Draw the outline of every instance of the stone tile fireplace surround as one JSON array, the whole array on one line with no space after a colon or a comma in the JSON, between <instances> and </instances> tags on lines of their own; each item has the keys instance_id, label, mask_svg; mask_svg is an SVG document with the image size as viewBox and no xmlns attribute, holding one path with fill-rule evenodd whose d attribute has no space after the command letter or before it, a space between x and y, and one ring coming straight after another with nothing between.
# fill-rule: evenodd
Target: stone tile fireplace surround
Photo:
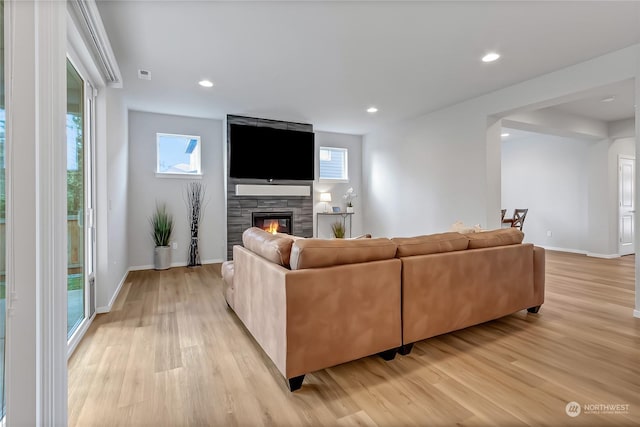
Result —
<instances>
[{"instance_id":1,"label":"stone tile fireplace surround","mask_svg":"<svg viewBox=\"0 0 640 427\"><path fill-rule=\"evenodd\" d=\"M293 181L279 182L275 185L285 185L299 187L309 187L308 195L238 195L237 185L268 185L273 188L274 184L258 180L236 179L227 176L227 259L233 259L233 245L242 245L242 233L248 228L253 226L253 218L256 214L283 213L292 214L292 234L305 237L313 237L313 181ZM312 125L227 115L227 135L229 135L228 125L236 123L241 124L248 124L307 131L313 131Z\"/></svg>"}]
</instances>

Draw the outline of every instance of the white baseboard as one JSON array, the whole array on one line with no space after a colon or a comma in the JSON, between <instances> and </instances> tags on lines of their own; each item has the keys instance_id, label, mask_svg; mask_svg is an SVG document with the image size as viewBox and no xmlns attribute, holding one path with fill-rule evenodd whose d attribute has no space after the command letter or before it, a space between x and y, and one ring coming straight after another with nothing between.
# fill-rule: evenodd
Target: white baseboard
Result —
<instances>
[{"instance_id":1,"label":"white baseboard","mask_svg":"<svg viewBox=\"0 0 640 427\"><path fill-rule=\"evenodd\" d=\"M210 259L208 260L201 260L202 264L209 264L222 263L225 261L221 259Z\"/></svg>"},{"instance_id":2,"label":"white baseboard","mask_svg":"<svg viewBox=\"0 0 640 427\"><path fill-rule=\"evenodd\" d=\"M129 272L132 269L128 269L123 276L120 282L119 283L117 288L108 304L108 306L96 307L96 313L101 314L110 312L111 309L116 299L120 292L122 287L125 282Z\"/></svg>"},{"instance_id":3,"label":"white baseboard","mask_svg":"<svg viewBox=\"0 0 640 427\"><path fill-rule=\"evenodd\" d=\"M603 254L587 252L587 254L586 255L590 257L600 258L609 259L619 258L621 256L618 254Z\"/></svg>"},{"instance_id":4,"label":"white baseboard","mask_svg":"<svg viewBox=\"0 0 640 427\"><path fill-rule=\"evenodd\" d=\"M547 250L562 252L579 254L597 258L610 259L618 258L621 256L618 254L602 254L590 252L582 250L566 248L554 247L551 246L537 245Z\"/></svg>"},{"instance_id":5,"label":"white baseboard","mask_svg":"<svg viewBox=\"0 0 640 427\"><path fill-rule=\"evenodd\" d=\"M635 309L633 313L634 317L639 318L640 318L640 310L636 309Z\"/></svg>"},{"instance_id":6,"label":"white baseboard","mask_svg":"<svg viewBox=\"0 0 640 427\"><path fill-rule=\"evenodd\" d=\"M584 255L587 255L587 252L582 250L573 249L556 247L540 245L536 245L548 250L562 252L572 253Z\"/></svg>"},{"instance_id":7,"label":"white baseboard","mask_svg":"<svg viewBox=\"0 0 640 427\"><path fill-rule=\"evenodd\" d=\"M133 266L129 268L129 271L133 271L150 270L154 269L154 265L143 265L139 266ZM207 260L201 260L201 264L208 264L221 263L224 261L221 259L209 259ZM170 267L185 267L189 264L186 262L173 262Z\"/></svg>"},{"instance_id":8,"label":"white baseboard","mask_svg":"<svg viewBox=\"0 0 640 427\"><path fill-rule=\"evenodd\" d=\"M142 265L140 266L133 266L129 267L129 271L137 271L154 269L154 265ZM172 267L174 266L172 263Z\"/></svg>"}]
</instances>

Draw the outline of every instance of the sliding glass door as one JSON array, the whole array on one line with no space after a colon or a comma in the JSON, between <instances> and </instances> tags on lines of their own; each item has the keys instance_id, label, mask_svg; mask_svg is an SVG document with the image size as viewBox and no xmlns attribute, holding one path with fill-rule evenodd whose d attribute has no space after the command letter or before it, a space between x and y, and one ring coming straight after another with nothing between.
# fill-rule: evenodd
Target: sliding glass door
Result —
<instances>
[{"instance_id":1,"label":"sliding glass door","mask_svg":"<svg viewBox=\"0 0 640 427\"><path fill-rule=\"evenodd\" d=\"M92 89L71 61L67 60L67 114L66 118L67 138L67 229L68 236L67 327L69 339L89 315L93 304L87 304L92 296L88 286L93 277L94 234L92 201L92 163L91 152L92 142L93 102Z\"/></svg>"},{"instance_id":2,"label":"sliding glass door","mask_svg":"<svg viewBox=\"0 0 640 427\"><path fill-rule=\"evenodd\" d=\"M85 270L84 266L85 250L84 214L85 207L84 142L84 82L80 75L71 62L67 60L67 195L67 225L68 241L67 320L67 332L69 338L85 318Z\"/></svg>"}]
</instances>

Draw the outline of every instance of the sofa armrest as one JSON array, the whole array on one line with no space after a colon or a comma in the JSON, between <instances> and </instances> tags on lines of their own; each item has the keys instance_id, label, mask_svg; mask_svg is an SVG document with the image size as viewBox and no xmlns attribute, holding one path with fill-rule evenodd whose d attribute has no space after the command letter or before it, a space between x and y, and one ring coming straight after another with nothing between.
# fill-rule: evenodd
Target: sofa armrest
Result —
<instances>
[{"instance_id":1,"label":"sofa armrest","mask_svg":"<svg viewBox=\"0 0 640 427\"><path fill-rule=\"evenodd\" d=\"M234 304L233 309L242 322L265 352L272 360L280 372L285 376L286 369L286 293L285 278L289 270L281 266L271 262L240 246L234 246Z\"/></svg>"},{"instance_id":2,"label":"sofa armrest","mask_svg":"<svg viewBox=\"0 0 640 427\"><path fill-rule=\"evenodd\" d=\"M534 246L534 253L533 251L534 259L534 300L537 301L536 305L542 305L544 301L546 267L545 266L545 249L540 247Z\"/></svg>"}]
</instances>

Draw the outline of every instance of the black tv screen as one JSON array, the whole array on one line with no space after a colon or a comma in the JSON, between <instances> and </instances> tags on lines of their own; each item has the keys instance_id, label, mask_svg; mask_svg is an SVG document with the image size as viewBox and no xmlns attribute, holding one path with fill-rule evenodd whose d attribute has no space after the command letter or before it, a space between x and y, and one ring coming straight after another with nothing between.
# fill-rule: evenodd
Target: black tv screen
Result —
<instances>
[{"instance_id":1,"label":"black tv screen","mask_svg":"<svg viewBox=\"0 0 640 427\"><path fill-rule=\"evenodd\" d=\"M235 124L231 124L229 130L229 147L230 153L229 168L230 178L245 178L270 180L314 180L314 134L310 132L297 131Z\"/></svg>"}]
</instances>

